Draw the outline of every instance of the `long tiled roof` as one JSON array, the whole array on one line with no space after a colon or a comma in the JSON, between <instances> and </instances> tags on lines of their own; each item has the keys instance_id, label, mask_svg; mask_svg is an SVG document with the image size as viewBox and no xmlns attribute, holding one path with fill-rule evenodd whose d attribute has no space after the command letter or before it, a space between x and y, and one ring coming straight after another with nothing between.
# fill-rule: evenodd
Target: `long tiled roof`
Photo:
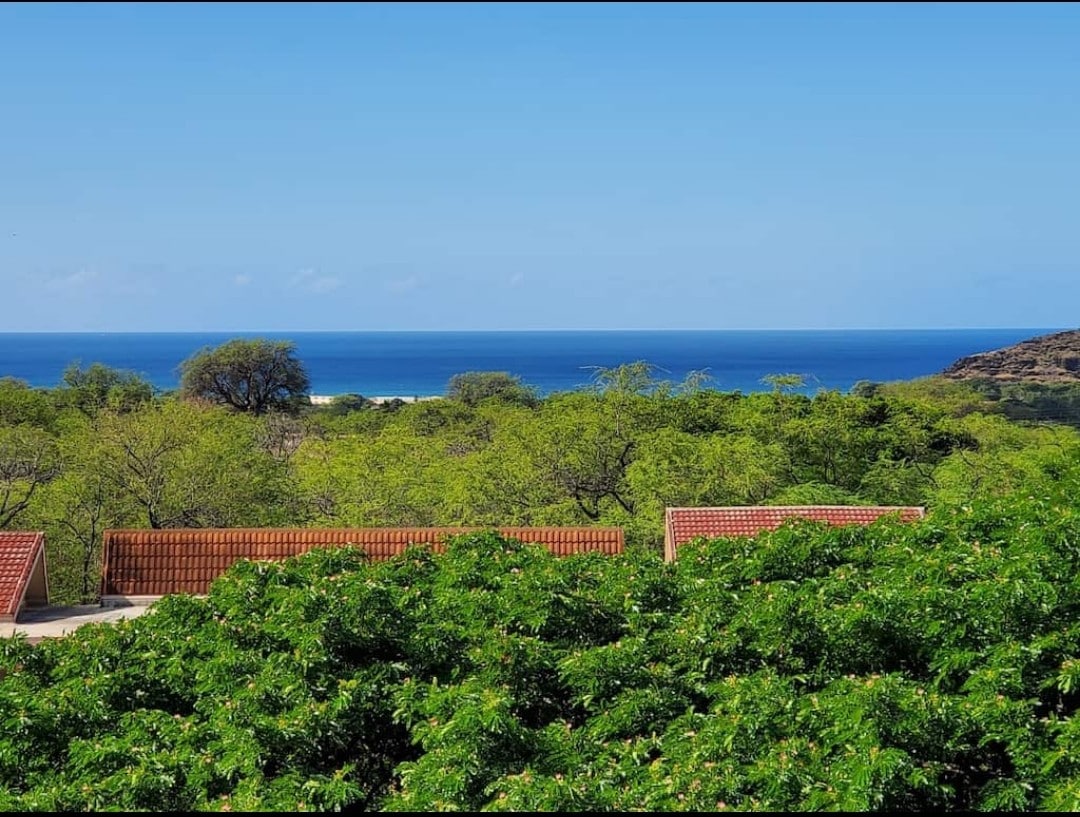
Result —
<instances>
[{"instance_id":1,"label":"long tiled roof","mask_svg":"<svg viewBox=\"0 0 1080 817\"><path fill-rule=\"evenodd\" d=\"M40 532L0 532L0 621L14 621L21 607L37 561L43 550L44 534Z\"/></svg>"},{"instance_id":2,"label":"long tiled roof","mask_svg":"<svg viewBox=\"0 0 1080 817\"><path fill-rule=\"evenodd\" d=\"M826 522L833 525L869 524L885 515L898 514L900 521L909 522L924 517L923 507L903 506L818 506L747 506L680 508L667 508L665 546L667 558L673 558L672 549L698 537L711 538L737 536L751 536L780 527L787 519L798 518Z\"/></svg>"},{"instance_id":3,"label":"long tiled roof","mask_svg":"<svg viewBox=\"0 0 1080 817\"><path fill-rule=\"evenodd\" d=\"M103 598L157 596L180 592L205 594L213 580L239 560L280 560L315 548L349 545L361 547L372 560L381 561L400 553L411 543L429 544L435 551L443 551L445 537L485 529L458 527L436 528L272 529L205 529L107 530L104 535ZM621 528L506 527L497 529L505 537L544 545L558 556L591 551L613 554L621 553L625 544Z\"/></svg>"}]
</instances>

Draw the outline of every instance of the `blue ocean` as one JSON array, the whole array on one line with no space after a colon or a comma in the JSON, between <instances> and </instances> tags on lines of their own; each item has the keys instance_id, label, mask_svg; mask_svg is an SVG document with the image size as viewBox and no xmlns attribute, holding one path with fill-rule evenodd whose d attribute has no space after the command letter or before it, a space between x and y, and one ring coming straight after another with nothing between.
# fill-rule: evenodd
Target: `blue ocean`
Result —
<instances>
[{"instance_id":1,"label":"blue ocean","mask_svg":"<svg viewBox=\"0 0 1080 817\"><path fill-rule=\"evenodd\" d=\"M859 380L892 381L935 374L960 357L999 348L1057 329L1008 329L878 330L737 330L426 332L206 333L0 333L0 376L14 376L40 388L59 385L64 367L76 361L85 366L97 362L138 373L164 391L178 386L178 365L196 351L241 336L292 340L310 376L312 394L358 393L367 396L419 396L444 394L450 376L467 371L507 371L544 394L592 384L596 369L644 360L655 366L658 377L678 383L691 371L706 371L711 388L744 393L769 389L761 380L768 374L793 373L805 377L805 393L825 389L849 390Z\"/></svg>"}]
</instances>

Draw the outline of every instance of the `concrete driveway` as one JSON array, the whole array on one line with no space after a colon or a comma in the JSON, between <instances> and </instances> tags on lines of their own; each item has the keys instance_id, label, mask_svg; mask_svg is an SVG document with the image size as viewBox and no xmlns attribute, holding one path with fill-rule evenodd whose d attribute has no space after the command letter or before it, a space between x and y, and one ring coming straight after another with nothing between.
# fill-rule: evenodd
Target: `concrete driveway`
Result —
<instances>
[{"instance_id":1,"label":"concrete driveway","mask_svg":"<svg viewBox=\"0 0 1080 817\"><path fill-rule=\"evenodd\" d=\"M0 624L0 637L10 637L18 633L25 634L31 643L36 643L43 638L58 637L69 634L84 624L100 622L109 622L138 617L149 609L149 604L106 607L94 604L63 607L26 608L20 614L18 620L13 624L9 622Z\"/></svg>"}]
</instances>

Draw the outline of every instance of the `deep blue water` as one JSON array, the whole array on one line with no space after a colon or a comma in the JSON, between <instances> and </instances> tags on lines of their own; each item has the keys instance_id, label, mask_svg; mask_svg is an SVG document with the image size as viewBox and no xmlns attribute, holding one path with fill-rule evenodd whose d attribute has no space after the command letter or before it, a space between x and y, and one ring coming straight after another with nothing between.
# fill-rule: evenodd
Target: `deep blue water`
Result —
<instances>
[{"instance_id":1,"label":"deep blue water","mask_svg":"<svg viewBox=\"0 0 1080 817\"><path fill-rule=\"evenodd\" d=\"M71 362L98 362L141 374L161 389L177 387L179 363L198 350L240 336L293 340L310 375L313 394L359 393L367 396L443 394L452 374L468 371L508 371L543 393L576 388L592 383L593 367L610 367L643 359L657 367L659 376L679 383L689 371L707 370L712 388L749 392L767 389L760 379L767 374L796 373L805 376L808 393L823 388L846 390L859 380L886 381L912 378L936 373L960 357L1006 346L1056 329L611 331L225 333L0 333L0 376L14 376L41 388L59 385L63 369Z\"/></svg>"}]
</instances>

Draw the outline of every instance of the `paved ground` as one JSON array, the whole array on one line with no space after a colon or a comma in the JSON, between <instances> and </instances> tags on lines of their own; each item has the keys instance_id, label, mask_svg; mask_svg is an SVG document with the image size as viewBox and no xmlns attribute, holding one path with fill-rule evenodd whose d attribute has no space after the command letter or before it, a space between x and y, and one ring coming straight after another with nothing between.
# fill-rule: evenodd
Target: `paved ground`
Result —
<instances>
[{"instance_id":1,"label":"paved ground","mask_svg":"<svg viewBox=\"0 0 1080 817\"><path fill-rule=\"evenodd\" d=\"M93 622L116 621L123 618L134 618L146 612L150 605L141 605L118 607L103 607L99 605L84 605L68 607L59 607L53 606L37 609L23 609L16 624L6 623L0 625L0 637L9 637L17 633L24 633L32 643L45 638L66 635L82 625Z\"/></svg>"}]
</instances>

